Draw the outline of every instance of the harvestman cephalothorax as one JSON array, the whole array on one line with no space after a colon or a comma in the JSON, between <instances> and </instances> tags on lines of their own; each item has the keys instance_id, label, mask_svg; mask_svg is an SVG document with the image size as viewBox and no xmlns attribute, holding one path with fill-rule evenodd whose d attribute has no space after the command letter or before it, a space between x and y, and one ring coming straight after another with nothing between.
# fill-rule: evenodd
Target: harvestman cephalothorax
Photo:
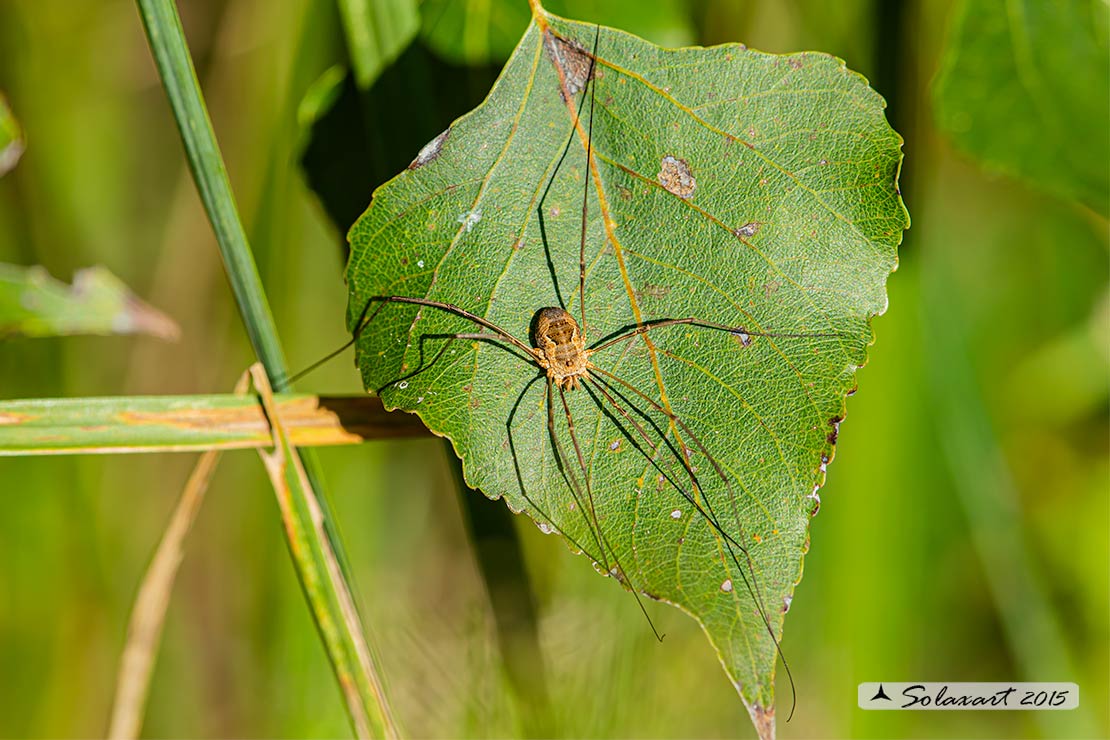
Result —
<instances>
[{"instance_id":1,"label":"harvestman cephalothorax","mask_svg":"<svg viewBox=\"0 0 1110 740\"><path fill-rule=\"evenodd\" d=\"M414 296L376 295L368 298L357 319L349 347L388 305L406 304L450 314L479 327L480 331L422 335L420 367L378 390L407 383L439 362L455 339L493 344L541 370L519 394L505 426L522 497L533 505L538 517L548 519L547 532L558 527L528 495L520 469L513 429L521 401L535 382L544 381L543 404L546 430L560 475L588 532L585 543L562 530L570 542L630 589L657 637L661 639L644 607L637 585L621 562L598 517L598 499L607 493L596 488L567 393L586 394L607 421L656 474L660 491L676 495L696 512L715 533L740 577L784 665L793 695L794 683L769 618L742 525L734 491L734 482L688 423L658 398L606 368L605 351L648 339L648 335L678 326L730 335L744 348L760 337L789 338L838 336L831 334L754 331L689 316L643 321L587 344L587 233L590 180L597 178L593 149L594 79L601 33L598 27L590 52L578 44L551 36L544 40L552 60L559 69L561 93L571 115L571 130L557 162L545 186L536 213L557 305L538 308L532 317L528 343L492 321L458 305ZM585 161L578 249L578 318L570 312L560 289L545 230L545 200L576 136L585 130ZM724 511L719 512L703 484L707 477L724 490ZM447 339L429 363L423 361L424 339ZM708 467L695 464L700 456Z\"/></svg>"}]
</instances>

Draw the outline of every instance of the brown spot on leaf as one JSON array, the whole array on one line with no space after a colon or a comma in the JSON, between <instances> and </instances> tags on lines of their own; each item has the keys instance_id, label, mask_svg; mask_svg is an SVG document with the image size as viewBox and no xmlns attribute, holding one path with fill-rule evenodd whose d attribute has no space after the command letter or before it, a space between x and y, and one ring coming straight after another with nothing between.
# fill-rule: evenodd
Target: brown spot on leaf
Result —
<instances>
[{"instance_id":1,"label":"brown spot on leaf","mask_svg":"<svg viewBox=\"0 0 1110 740\"><path fill-rule=\"evenodd\" d=\"M544 33L544 45L547 55L559 74L561 91L565 99L578 93L584 88L589 78L592 64L592 55L576 42L560 38L549 30Z\"/></svg>"},{"instance_id":2,"label":"brown spot on leaf","mask_svg":"<svg viewBox=\"0 0 1110 740\"><path fill-rule=\"evenodd\" d=\"M645 283L636 293L637 299L641 300L646 297L649 298L660 299L665 298L670 291L670 287L649 283Z\"/></svg>"},{"instance_id":3,"label":"brown spot on leaf","mask_svg":"<svg viewBox=\"0 0 1110 740\"><path fill-rule=\"evenodd\" d=\"M760 229L762 225L760 222L749 222L735 229L733 233L740 238L746 238L754 236Z\"/></svg>"},{"instance_id":4,"label":"brown spot on leaf","mask_svg":"<svg viewBox=\"0 0 1110 740\"><path fill-rule=\"evenodd\" d=\"M757 732L758 737L762 739L775 738L775 712L774 708L767 709L753 702L749 707L749 713L753 724Z\"/></svg>"},{"instance_id":5,"label":"brown spot on leaf","mask_svg":"<svg viewBox=\"0 0 1110 740\"><path fill-rule=\"evenodd\" d=\"M696 181L686 160L667 155L661 159L661 167L658 177L658 181L665 189L681 198L686 199L690 198L696 188Z\"/></svg>"},{"instance_id":6,"label":"brown spot on leaf","mask_svg":"<svg viewBox=\"0 0 1110 740\"><path fill-rule=\"evenodd\" d=\"M814 490L807 498L813 502L813 504L810 510L809 514L811 518L816 516L820 510L821 502L820 496L816 486Z\"/></svg>"}]
</instances>

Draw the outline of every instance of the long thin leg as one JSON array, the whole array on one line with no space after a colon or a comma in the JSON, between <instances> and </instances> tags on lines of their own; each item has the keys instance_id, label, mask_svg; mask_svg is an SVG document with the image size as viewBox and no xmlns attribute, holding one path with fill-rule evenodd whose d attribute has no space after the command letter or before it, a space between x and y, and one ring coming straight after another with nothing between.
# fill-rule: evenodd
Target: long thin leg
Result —
<instances>
[{"instance_id":1,"label":"long thin leg","mask_svg":"<svg viewBox=\"0 0 1110 740\"><path fill-rule=\"evenodd\" d=\"M361 312L356 326L352 333L352 338L340 347L290 377L287 382L291 383L303 377L337 356L356 343L365 327L370 324L385 304L380 304L373 314L367 317L369 311L374 302L375 298L369 298L365 304Z\"/></svg>"},{"instance_id":2,"label":"long thin leg","mask_svg":"<svg viewBox=\"0 0 1110 740\"><path fill-rule=\"evenodd\" d=\"M599 407L635 448L659 474L660 482L665 481L705 518L721 536L737 544L729 533L725 532L712 514L702 509L700 503L665 470L657 459L659 447L647 431L613 396L617 395L636 411L655 432L661 441L675 457L680 456L664 433L652 419L634 405L616 389L605 385L606 381L590 379L584 383L584 387ZM609 404L625 421L632 426L643 440L650 452L645 450L641 445L628 431L605 404ZM684 466L684 471L690 473L695 491L702 490L696 475L691 469Z\"/></svg>"},{"instance_id":3,"label":"long thin leg","mask_svg":"<svg viewBox=\"0 0 1110 740\"><path fill-rule=\"evenodd\" d=\"M590 89L590 107L586 154L586 172L584 178L584 187L581 219L579 261L579 298L581 313L580 331L586 332L585 257L589 184L590 180L589 173L592 156L592 129L596 96L595 95L595 85L591 84L595 67L601 27L597 26L595 32L595 37L593 50L585 83Z\"/></svg>"},{"instance_id":4,"label":"long thin leg","mask_svg":"<svg viewBox=\"0 0 1110 740\"><path fill-rule=\"evenodd\" d=\"M589 508L589 512L600 534L600 528L590 481L590 475L583 456L577 437L574 421L567 402L564 390L559 386L558 392L567 422L569 434L575 451L580 471L582 472Z\"/></svg>"},{"instance_id":5,"label":"long thin leg","mask_svg":"<svg viewBox=\"0 0 1110 740\"><path fill-rule=\"evenodd\" d=\"M821 338L825 337L844 338L849 335L843 333L783 333L752 331L742 326L729 326L703 320L696 317L687 317L678 319L664 319L647 322L642 325L630 330L626 333L611 339L603 340L596 346L590 348L590 352L598 352L612 346L654 330L679 325L691 325L728 332L740 338L743 344L748 345L750 337L791 338Z\"/></svg>"},{"instance_id":6,"label":"long thin leg","mask_svg":"<svg viewBox=\"0 0 1110 740\"><path fill-rule=\"evenodd\" d=\"M417 305L430 307L449 312L471 321L488 329L499 335L503 339L525 352L529 357L533 356L533 352L529 346L515 337L509 332L484 318L455 305L431 300L404 296L371 296L367 301L354 332L355 336L353 342L357 340L363 329L375 318L380 307L368 319L366 314L375 302L380 302L383 306L388 303L397 303Z\"/></svg>"},{"instance_id":7,"label":"long thin leg","mask_svg":"<svg viewBox=\"0 0 1110 740\"><path fill-rule=\"evenodd\" d=\"M527 493L524 483L524 477L520 467L520 457L518 453L513 432L513 426L520 404L529 388L544 376L536 375L523 388L514 403L506 422L506 432L515 473L521 496L547 523L554 531L556 530L576 548L583 553L588 553L587 549L580 544L574 537L557 526L554 520Z\"/></svg>"},{"instance_id":8,"label":"long thin leg","mask_svg":"<svg viewBox=\"0 0 1110 740\"><path fill-rule=\"evenodd\" d=\"M559 465L565 470L575 499L586 520L587 528L590 529L601 553L600 562L609 569L609 559L606 555L607 549L624 584L628 586L657 640L662 641L663 637L655 627L637 590L601 528L597 515L588 472L576 433L573 419L562 388L558 389L568 425L568 429L584 479L586 496L588 506L583 505L581 493L582 488L573 472L565 464L566 456L555 430L553 407L553 383L549 378L547 391L549 429Z\"/></svg>"},{"instance_id":9,"label":"long thin leg","mask_svg":"<svg viewBox=\"0 0 1110 740\"><path fill-rule=\"evenodd\" d=\"M556 431L554 409L554 385L551 379L547 377L546 394L547 427L558 467L575 501L576 508L581 511L586 520L587 527L600 553L599 557L594 558L587 550L583 549L585 553L598 562L603 563L608 567L607 559L598 529L594 527L589 514L590 508L584 499L577 479L569 469L566 463L567 458L563 450Z\"/></svg>"},{"instance_id":10,"label":"long thin leg","mask_svg":"<svg viewBox=\"0 0 1110 740\"><path fill-rule=\"evenodd\" d=\"M376 395L380 395L387 388L403 381L409 380L431 369L442 359L455 340L480 340L492 342L498 348L509 353L526 363L530 362L531 358L523 358L513 346L506 343L501 335L489 333L462 333L458 334L422 334L419 341L419 361L415 370L395 378L373 390ZM443 339L447 340L439 349L430 362L425 363L425 342L430 339Z\"/></svg>"},{"instance_id":11,"label":"long thin leg","mask_svg":"<svg viewBox=\"0 0 1110 740\"><path fill-rule=\"evenodd\" d=\"M726 541L726 546L752 598L760 608L761 616L765 616L765 611L762 607L762 597L757 587L753 589L753 584L757 584L753 566L746 550L733 536L724 530L718 519L691 463L684 459L666 438L665 433L648 418L648 422L660 437L661 442L682 462L684 471L689 475L694 491L701 494L705 500L708 511L699 503L696 497L685 490L660 465L654 456L659 447L652 441L646 431L616 399L615 394L635 409L633 404L615 388L606 387L607 381L590 380L586 386L592 395L595 390L629 423L634 427L652 449L652 455L648 456L628 434L616 419L611 417L618 427L659 473L662 480L666 480ZM743 571L743 567L732 550L733 545L741 550L748 559L748 567L751 574L751 582ZM637 413L644 415L638 408Z\"/></svg>"},{"instance_id":12,"label":"long thin leg","mask_svg":"<svg viewBox=\"0 0 1110 740\"><path fill-rule=\"evenodd\" d=\"M680 440L681 456L676 452L697 491L701 492L707 511L697 504L693 497L680 491L684 496L725 540L726 546L758 609L766 630L774 643L787 675L792 693L791 718L796 706L796 690L791 670L770 622L759 586L751 556L747 548L723 530L712 507L711 500L705 493L694 471L684 444ZM682 419L628 382L601 368L591 367L591 372L597 373L629 390L645 401L656 411L666 416L683 431L710 463L717 475L725 484L737 531L743 533L732 485L722 467L708 451L697 436ZM733 550L733 545L745 555L747 575ZM618 410L628 419L627 413L613 399L609 399ZM594 381L599 390L601 385ZM608 393L602 392L608 399Z\"/></svg>"},{"instance_id":13,"label":"long thin leg","mask_svg":"<svg viewBox=\"0 0 1110 740\"><path fill-rule=\"evenodd\" d=\"M477 340L496 342L504 342L503 335L492 333L458 333L450 336L454 339ZM535 363L535 356L530 354L528 357L522 357L514 351L516 347L510 350L503 345L498 345L510 352L523 361Z\"/></svg>"},{"instance_id":14,"label":"long thin leg","mask_svg":"<svg viewBox=\"0 0 1110 740\"><path fill-rule=\"evenodd\" d=\"M582 107L585 103L586 98L584 94L576 112L562 152L550 177L547 182L543 193L537 205L537 215L541 238L544 248L548 266L559 305L566 311L566 304L561 291L551 255L549 243L547 238L544 205L556 175L561 167L569 152L580 117ZM593 71L594 59L592 58L585 85L588 85ZM595 36L595 58L597 45Z\"/></svg>"},{"instance_id":15,"label":"long thin leg","mask_svg":"<svg viewBox=\"0 0 1110 740\"><path fill-rule=\"evenodd\" d=\"M330 361L341 354L353 345L357 340L357 335L337 349L327 354L322 358L312 363L288 378L287 383L291 384L299 380Z\"/></svg>"},{"instance_id":16,"label":"long thin leg","mask_svg":"<svg viewBox=\"0 0 1110 740\"><path fill-rule=\"evenodd\" d=\"M358 322L352 333L352 338L340 347L290 377L288 382L292 383L308 374L340 354L357 342L366 326L370 324L385 305L389 303L398 303L411 304L435 308L449 312L478 324L494 332L498 338L508 342L524 352L529 361L533 361L534 355L528 346L505 330L489 321L457 306L445 303L423 299L400 296L371 296L360 313ZM485 339L492 339L492 336L482 335L474 335L468 338ZM372 314L368 314L375 303L379 304ZM464 338L462 334L458 338Z\"/></svg>"},{"instance_id":17,"label":"long thin leg","mask_svg":"<svg viewBox=\"0 0 1110 740\"><path fill-rule=\"evenodd\" d=\"M644 455L659 473L662 479L667 481L687 502L691 504L730 545L736 547L746 554L746 548L732 535L724 530L707 499L708 511L661 467L654 457L658 447L647 432L616 399L617 396L630 406L636 408L619 390L605 382L591 379L587 382L587 388L591 394L595 391L620 414L625 421L633 426L651 449L652 456ZM636 409L638 414L642 415L659 436L661 441L683 464L683 470L689 476L695 492L703 492L704 489L692 465L688 460L682 460L682 456L667 439L664 432L640 410ZM730 552L738 568L742 568L734 554ZM643 451L635 441L631 440L643 455ZM711 462L715 462L708 453L704 453ZM731 493L731 487L726 478L725 482Z\"/></svg>"}]
</instances>

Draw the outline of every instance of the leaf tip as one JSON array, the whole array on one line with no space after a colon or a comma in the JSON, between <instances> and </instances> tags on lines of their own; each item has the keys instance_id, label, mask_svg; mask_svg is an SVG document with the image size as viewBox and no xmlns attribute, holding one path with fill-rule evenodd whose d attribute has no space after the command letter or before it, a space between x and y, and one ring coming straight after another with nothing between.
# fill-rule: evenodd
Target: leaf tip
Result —
<instances>
[{"instance_id":1,"label":"leaf tip","mask_svg":"<svg viewBox=\"0 0 1110 740\"><path fill-rule=\"evenodd\" d=\"M776 734L775 715L775 711L773 707L765 708L758 704L753 704L748 705L750 717L760 739L761 740L774 740Z\"/></svg>"}]
</instances>

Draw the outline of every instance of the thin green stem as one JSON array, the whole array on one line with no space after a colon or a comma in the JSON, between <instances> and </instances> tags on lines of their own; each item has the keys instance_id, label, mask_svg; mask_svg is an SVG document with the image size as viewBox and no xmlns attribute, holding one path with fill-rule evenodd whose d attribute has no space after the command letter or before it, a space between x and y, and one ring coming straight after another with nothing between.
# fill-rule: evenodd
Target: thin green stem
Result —
<instances>
[{"instance_id":1,"label":"thin green stem","mask_svg":"<svg viewBox=\"0 0 1110 740\"><path fill-rule=\"evenodd\" d=\"M172 0L136 0L151 49L185 147L188 163L205 209L213 227L229 281L252 345L275 390L280 392L288 389L286 362L278 337L277 330L237 208L225 167L204 102L176 8Z\"/></svg>"},{"instance_id":2,"label":"thin green stem","mask_svg":"<svg viewBox=\"0 0 1110 740\"><path fill-rule=\"evenodd\" d=\"M188 162L205 208L215 232L227 274L251 342L274 391L290 390L289 375L277 331L238 212L173 0L136 0L147 37L186 150ZM320 516L318 528L310 522L299 522L305 532L322 533L324 541L316 543L320 552L332 552L339 566L339 579L333 579L331 570L316 572L305 569L305 561L296 557L296 543L290 539L291 553L311 610L337 677L348 699L347 706L357 732L368 728L378 735L395 736L397 731L382 692L376 690L381 684L370 662L360 660L355 648L362 642L362 627L353 611L337 609L350 600L350 572L327 502L315 456L307 451L297 454L308 485L295 489L298 496L307 496L291 509L296 516ZM337 621L343 624L346 634L340 639L329 633ZM353 696L349 690L352 677L359 689ZM312 586L323 578L323 590Z\"/></svg>"}]
</instances>

